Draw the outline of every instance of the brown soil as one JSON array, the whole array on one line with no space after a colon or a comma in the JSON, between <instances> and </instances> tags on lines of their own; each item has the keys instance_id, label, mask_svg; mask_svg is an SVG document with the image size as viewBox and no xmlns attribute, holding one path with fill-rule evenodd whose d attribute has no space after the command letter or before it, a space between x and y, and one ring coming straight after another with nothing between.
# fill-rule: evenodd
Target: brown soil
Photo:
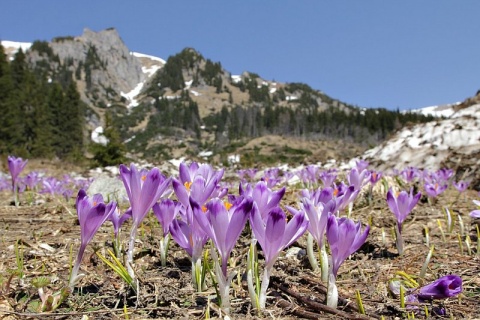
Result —
<instances>
[{"instance_id":1,"label":"brown soil","mask_svg":"<svg viewBox=\"0 0 480 320\"><path fill-rule=\"evenodd\" d=\"M49 313L38 310L39 295L31 280L46 276L52 283L46 288L55 292L68 284L70 262L78 249L80 232L72 199L69 203L42 195L35 195L35 200L45 200L36 205L28 205L26 195L21 196L21 205L17 208L11 204L12 196L9 192L0 192L0 220L1 236L0 251L0 319L81 319L85 314L91 319L154 319L165 318L188 319L205 319L208 311L212 318L218 317L220 312L215 300L215 292L208 277L208 291L198 294L193 290L191 278L191 263L182 249L172 241L168 256L167 267L161 267L158 253L160 229L153 216L149 215L142 225L136 246L135 267L140 283L139 298L127 287L121 279L97 257L95 250L106 256L106 250L112 247L112 228L110 222L103 226L88 247L80 271L87 275L57 310ZM399 299L389 296L386 285L397 271L403 271L417 278L428 251L423 235L425 225L430 231L430 243L436 248L423 281L430 282L445 274L459 274L463 280L463 293L458 297L433 302L428 308L442 306L446 309L448 319L472 319L480 317L480 263L477 251L477 237L468 214L473 208L472 199L479 199L475 191L468 191L451 207L451 211L464 219L465 233L470 236L472 249L470 255L463 237L463 251L459 245L460 229L457 223L452 234L446 234L443 241L437 220L441 222L445 231L445 222L441 208L456 199L456 191L450 189L432 206L425 202L419 203L404 225L405 253L399 257L390 234L395 220L386 205L384 192L376 192L370 206L364 196L358 199L352 213L353 218L373 222L366 244L340 267L337 283L341 302L336 311L325 307L325 288L318 275L311 271L306 257L294 258L282 256L277 260L270 286L266 311L260 316L252 309L243 277L249 236L246 232L237 244L233 257L237 271L240 277L235 278L231 288L232 308L231 319L253 318L282 319L322 319L407 318L400 306ZM281 204L297 206L296 191L290 188ZM366 312L365 317L359 313L355 300L356 289L360 292ZM292 246L305 249L307 240L305 234ZM127 223L123 228L122 238L125 242L131 225ZM419 311L415 318L425 318L423 311ZM16 257L23 257L23 266L17 262ZM386 241L382 242L382 228L386 233Z\"/></svg>"}]
</instances>

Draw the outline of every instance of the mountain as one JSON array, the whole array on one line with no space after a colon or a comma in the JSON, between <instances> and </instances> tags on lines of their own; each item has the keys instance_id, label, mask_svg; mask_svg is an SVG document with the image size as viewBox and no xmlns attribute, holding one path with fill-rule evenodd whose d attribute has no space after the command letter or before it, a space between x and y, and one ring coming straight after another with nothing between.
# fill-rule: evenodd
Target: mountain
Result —
<instances>
[{"instance_id":1,"label":"mountain","mask_svg":"<svg viewBox=\"0 0 480 320\"><path fill-rule=\"evenodd\" d=\"M396 130L409 123L428 122L435 118L412 112L404 113L382 109L361 108L344 103L302 83L282 83L264 79L254 72L245 72L240 75L233 75L216 62L204 57L193 48L187 48L166 59L130 52L114 28L95 32L86 28L81 36L65 36L54 38L50 42L36 41L29 45L2 41L8 61L15 62L16 51L19 47L24 51L29 67L38 78L48 84L59 83L65 87L70 81L75 81L81 100L87 105L85 130L94 143L108 145L113 137L129 151L128 156L158 159L166 159L179 156L206 157L211 161L228 162L229 156L241 153L241 163L252 164L259 162L322 160L327 156L347 158L381 142Z\"/></svg>"}]
</instances>

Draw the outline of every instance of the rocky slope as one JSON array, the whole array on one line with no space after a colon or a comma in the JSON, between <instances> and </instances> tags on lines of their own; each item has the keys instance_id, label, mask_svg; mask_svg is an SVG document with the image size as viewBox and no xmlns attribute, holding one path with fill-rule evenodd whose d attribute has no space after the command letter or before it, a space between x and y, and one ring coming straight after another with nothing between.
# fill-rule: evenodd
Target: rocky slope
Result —
<instances>
[{"instance_id":1,"label":"rocky slope","mask_svg":"<svg viewBox=\"0 0 480 320\"><path fill-rule=\"evenodd\" d=\"M462 178L473 181L473 188L480 189L480 96L476 95L459 104L449 106L449 108L442 108L443 115L449 115L448 117L423 124L413 125L399 130L393 137L376 147L365 152L363 157L380 170L385 170L394 168L399 169L411 166L429 170L436 170L443 167L454 168L457 173L457 179Z\"/></svg>"}]
</instances>

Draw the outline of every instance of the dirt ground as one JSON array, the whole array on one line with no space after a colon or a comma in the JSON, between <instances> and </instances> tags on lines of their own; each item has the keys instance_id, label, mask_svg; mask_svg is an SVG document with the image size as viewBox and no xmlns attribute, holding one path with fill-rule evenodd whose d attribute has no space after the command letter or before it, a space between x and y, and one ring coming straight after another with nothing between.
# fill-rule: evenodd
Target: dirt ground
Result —
<instances>
[{"instance_id":1,"label":"dirt ground","mask_svg":"<svg viewBox=\"0 0 480 320\"><path fill-rule=\"evenodd\" d=\"M363 195L356 201L351 217L364 223L371 222L371 231L364 246L340 267L337 283L341 303L336 311L325 306L325 285L321 283L319 275L312 272L306 256L302 254L306 248L306 234L291 246L300 249L300 253L292 256L283 255L276 261L269 289L266 311L260 315L252 309L244 277L246 258L250 235L244 232L233 253L234 268L238 273L231 286L232 309L230 319L382 319L407 319L406 310L400 309L400 300L389 295L386 284L401 270L426 284L446 274L457 274L463 279L463 292L460 296L441 301L435 301L427 308L442 307L446 310L445 319L480 319L480 263L474 222L467 214L475 208L471 200L479 198L477 192L469 190L457 200L457 191L451 188L432 205L422 200L404 223L405 254L398 256L392 235L394 219L386 204L384 192L376 192L371 202ZM81 271L85 276L76 288L54 312L42 312L38 308L40 302L38 291L33 284L44 276L51 282L44 290L55 292L68 285L70 266L79 246L80 231L72 199L67 204L64 200L36 194L37 204L28 205L24 194L18 209L12 203L11 192L0 192L0 319L195 319L216 318L220 314L211 280L207 277L208 291L196 294L191 281L191 263L183 249L171 241L166 267L161 267L159 253L160 226L151 213L142 225L136 246L135 267L140 283L138 298L112 270L99 259L95 252L107 255L106 250L112 248L113 229L109 221L102 227L88 247L81 266ZM465 234L460 236L460 226L457 222L452 233L447 233L442 207L448 205L453 213L463 218ZM417 278L430 248L425 244L424 227L429 229L430 245L434 245L434 254L428 266L425 279ZM297 207L297 190L289 188L281 204ZM366 315L360 314L354 297L357 290L361 293ZM123 227L121 236L125 243L131 225L128 221ZM415 318L426 318L423 307L416 313ZM470 236L470 251L466 242L466 234ZM430 318L442 318L431 311ZM439 221L445 234L440 232Z\"/></svg>"}]
</instances>

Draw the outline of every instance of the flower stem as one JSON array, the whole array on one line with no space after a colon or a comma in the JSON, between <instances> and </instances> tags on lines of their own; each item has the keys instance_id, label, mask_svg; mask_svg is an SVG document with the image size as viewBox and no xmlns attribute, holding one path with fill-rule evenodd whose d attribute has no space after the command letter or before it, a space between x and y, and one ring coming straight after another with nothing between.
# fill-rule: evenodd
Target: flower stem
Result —
<instances>
[{"instance_id":1,"label":"flower stem","mask_svg":"<svg viewBox=\"0 0 480 320\"><path fill-rule=\"evenodd\" d=\"M310 232L309 234L308 232L307 243L307 256L313 271L315 272L319 270L319 268L316 256L314 252L314 239Z\"/></svg>"},{"instance_id":2,"label":"flower stem","mask_svg":"<svg viewBox=\"0 0 480 320\"><path fill-rule=\"evenodd\" d=\"M334 274L330 273L329 275L327 293L327 306L331 307L336 309L338 304L338 290L336 284L336 279Z\"/></svg>"},{"instance_id":3,"label":"flower stem","mask_svg":"<svg viewBox=\"0 0 480 320\"><path fill-rule=\"evenodd\" d=\"M135 280L135 274L133 268L134 262L133 260L134 254L135 241L138 228L137 224L133 223L131 231L129 240L129 244L127 256L127 270L130 276Z\"/></svg>"},{"instance_id":4,"label":"flower stem","mask_svg":"<svg viewBox=\"0 0 480 320\"><path fill-rule=\"evenodd\" d=\"M86 245L81 244L79 250L77 254L77 259L76 257L75 263L70 276L69 287L72 288L74 287L77 280L79 268L86 248Z\"/></svg>"},{"instance_id":5,"label":"flower stem","mask_svg":"<svg viewBox=\"0 0 480 320\"><path fill-rule=\"evenodd\" d=\"M404 242L403 238L401 234L400 225L397 223L395 227L396 245L399 255L403 255L404 247Z\"/></svg>"},{"instance_id":6,"label":"flower stem","mask_svg":"<svg viewBox=\"0 0 480 320\"><path fill-rule=\"evenodd\" d=\"M166 258L169 244L170 236L168 233L165 237L160 240L160 256L162 268L166 266Z\"/></svg>"},{"instance_id":7,"label":"flower stem","mask_svg":"<svg viewBox=\"0 0 480 320\"><path fill-rule=\"evenodd\" d=\"M272 266L265 266L264 273L263 271L261 286L259 300L259 305L261 310L264 310L266 305L267 291L269 284L271 273L273 268L273 264Z\"/></svg>"},{"instance_id":8,"label":"flower stem","mask_svg":"<svg viewBox=\"0 0 480 320\"><path fill-rule=\"evenodd\" d=\"M323 242L321 247L320 250L320 256L321 274L321 278L322 282L327 283L329 276L329 265L328 256L326 251L325 242Z\"/></svg>"}]
</instances>

